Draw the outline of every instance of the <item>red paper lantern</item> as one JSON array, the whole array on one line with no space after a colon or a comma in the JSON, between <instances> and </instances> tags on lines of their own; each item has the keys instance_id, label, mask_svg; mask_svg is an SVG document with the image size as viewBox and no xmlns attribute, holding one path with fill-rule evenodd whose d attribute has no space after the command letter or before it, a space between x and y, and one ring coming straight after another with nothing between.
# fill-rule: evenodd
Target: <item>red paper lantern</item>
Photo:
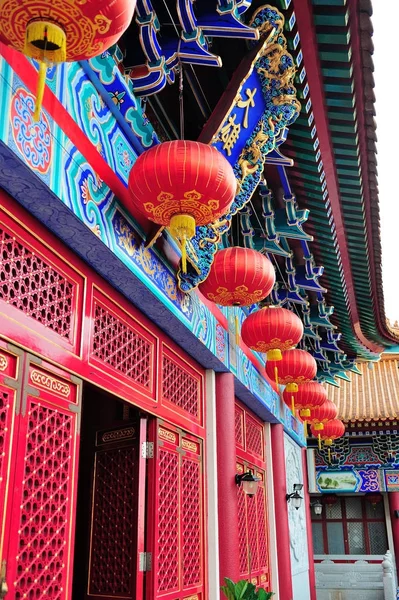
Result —
<instances>
[{"instance_id":1,"label":"red paper lantern","mask_svg":"<svg viewBox=\"0 0 399 600\"><path fill-rule=\"evenodd\" d=\"M86 60L100 54L115 44L131 22L136 4L134 0L0 0L0 41L38 61L40 66L35 118L38 119L44 89L46 69L49 63Z\"/></svg>"},{"instance_id":2,"label":"red paper lantern","mask_svg":"<svg viewBox=\"0 0 399 600\"><path fill-rule=\"evenodd\" d=\"M342 437L345 433L345 427L342 421L338 419L334 419L324 423L324 427L321 432L314 429L314 426L311 426L311 433L317 438L319 434L321 439L324 442L326 446L331 446L335 439Z\"/></svg>"},{"instance_id":3,"label":"red paper lantern","mask_svg":"<svg viewBox=\"0 0 399 600\"><path fill-rule=\"evenodd\" d=\"M199 287L204 296L217 304L225 306L245 306L257 303L270 294L275 282L275 270L269 259L258 251L239 247L233 247L220 250L216 253L211 269L207 278Z\"/></svg>"},{"instance_id":4,"label":"red paper lantern","mask_svg":"<svg viewBox=\"0 0 399 600\"><path fill-rule=\"evenodd\" d=\"M324 387L319 383L312 381L303 384L299 386L298 391L295 395L295 408L299 410L300 417L303 417L306 421L311 415L311 409L322 405L327 399L327 393ZM290 407L292 403L292 393L286 390L283 392L283 401Z\"/></svg>"},{"instance_id":5,"label":"red paper lantern","mask_svg":"<svg viewBox=\"0 0 399 600\"><path fill-rule=\"evenodd\" d=\"M182 245L182 255L183 271L185 271L185 250L186 240L195 236L195 227L210 224L226 213L234 199L237 188L237 182L232 167L223 155L210 145L192 141L177 140L160 144L148 150L138 157L131 170L129 178L129 186L132 202L132 207L145 217L160 225L169 227L172 234Z\"/></svg>"},{"instance_id":6,"label":"red paper lantern","mask_svg":"<svg viewBox=\"0 0 399 600\"><path fill-rule=\"evenodd\" d=\"M331 420L337 419L338 411L337 407L331 400L327 400L320 406L316 407L311 410L311 415L308 419L308 422L312 424L315 431L322 431L324 428L324 424Z\"/></svg>"},{"instance_id":7,"label":"red paper lantern","mask_svg":"<svg viewBox=\"0 0 399 600\"><path fill-rule=\"evenodd\" d=\"M297 349L291 349L282 353L282 360L277 362L268 360L266 364L266 372L269 377L278 377L278 383L286 386L286 392L296 393L298 390L298 384L302 384L311 381L316 376L317 370L317 363L311 354L303 350Z\"/></svg>"},{"instance_id":8,"label":"red paper lantern","mask_svg":"<svg viewBox=\"0 0 399 600\"><path fill-rule=\"evenodd\" d=\"M303 335L303 325L301 320L292 312L286 309L278 307L266 307L249 315L243 323L241 333L244 343L251 348L262 353L267 353L268 360L279 361L282 359L282 352L292 348L298 344Z\"/></svg>"},{"instance_id":9,"label":"red paper lantern","mask_svg":"<svg viewBox=\"0 0 399 600\"><path fill-rule=\"evenodd\" d=\"M382 502L383 499L381 495L380 494L376 494L370 493L368 494L366 494L365 498L367 502L371 503L374 509L375 509L376 505Z\"/></svg>"}]
</instances>

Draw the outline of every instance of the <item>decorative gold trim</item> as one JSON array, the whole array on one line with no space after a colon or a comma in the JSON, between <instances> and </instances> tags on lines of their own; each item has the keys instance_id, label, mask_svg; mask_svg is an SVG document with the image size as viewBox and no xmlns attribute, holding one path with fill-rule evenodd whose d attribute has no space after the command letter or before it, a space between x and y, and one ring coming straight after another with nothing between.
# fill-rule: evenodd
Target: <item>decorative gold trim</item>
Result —
<instances>
[{"instance_id":1,"label":"decorative gold trim","mask_svg":"<svg viewBox=\"0 0 399 600\"><path fill-rule=\"evenodd\" d=\"M175 433L166 429L159 427L158 432L158 438L173 443L177 445L178 443L178 435Z\"/></svg>"},{"instance_id":2,"label":"decorative gold trim","mask_svg":"<svg viewBox=\"0 0 399 600\"><path fill-rule=\"evenodd\" d=\"M0 371L3 371L7 369L8 365L8 360L6 356L2 354L0 354Z\"/></svg>"},{"instance_id":3,"label":"decorative gold trim","mask_svg":"<svg viewBox=\"0 0 399 600\"><path fill-rule=\"evenodd\" d=\"M67 398L70 396L71 390L70 386L66 383L61 381L42 372L34 369L30 373L30 379L32 383L36 386L41 388L46 389L62 397Z\"/></svg>"}]
</instances>

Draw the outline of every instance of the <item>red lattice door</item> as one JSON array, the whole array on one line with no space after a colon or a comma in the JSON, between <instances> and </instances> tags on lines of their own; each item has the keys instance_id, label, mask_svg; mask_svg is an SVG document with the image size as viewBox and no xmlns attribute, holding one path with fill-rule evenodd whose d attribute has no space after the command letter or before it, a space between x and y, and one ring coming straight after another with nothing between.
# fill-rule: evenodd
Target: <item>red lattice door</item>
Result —
<instances>
[{"instance_id":1,"label":"red lattice door","mask_svg":"<svg viewBox=\"0 0 399 600\"><path fill-rule=\"evenodd\" d=\"M34 599L69 600L71 595L78 445L79 395L79 383L66 374L41 362L37 364L27 356L18 360L23 362L23 377L24 385L20 387L13 407L11 401L5 403L8 414L1 419L2 433L1 443L6 450L1 466L2 477L6 476L6 494L0 500L5 503L2 545L2 560L6 561L6 579L8 587L7 598L18 600L25 598ZM7 383L13 379L8 377Z\"/></svg>"},{"instance_id":2,"label":"red lattice door","mask_svg":"<svg viewBox=\"0 0 399 600\"><path fill-rule=\"evenodd\" d=\"M156 449L154 460L149 462L149 501L153 504L149 514L154 514L155 518L147 523L147 538L148 548L152 554L152 568L147 585L146 600L164 599L169 600L205 600L205 577L206 569L204 551L204 504L202 459L203 451L201 440L168 424L154 420L150 429L150 436L154 441Z\"/></svg>"},{"instance_id":3,"label":"red lattice door","mask_svg":"<svg viewBox=\"0 0 399 600\"><path fill-rule=\"evenodd\" d=\"M140 450L146 437L146 419L140 419L139 424L133 423L128 426L97 432L96 439L95 462L93 489L92 516L87 599L110 600L114 598L143 600L143 572L140 566L140 556L144 549L145 470L145 455Z\"/></svg>"},{"instance_id":4,"label":"red lattice door","mask_svg":"<svg viewBox=\"0 0 399 600\"><path fill-rule=\"evenodd\" d=\"M269 590L270 586L268 529L266 491L266 475L264 457L264 430L263 423L237 402L235 412L235 429L237 464L236 462L237 473L241 474L251 470L259 479L259 486L257 494L253 497L249 497L243 492L242 487L237 488L238 500L238 519L239 541L240 576L245 579L249 578L255 585Z\"/></svg>"}]
</instances>

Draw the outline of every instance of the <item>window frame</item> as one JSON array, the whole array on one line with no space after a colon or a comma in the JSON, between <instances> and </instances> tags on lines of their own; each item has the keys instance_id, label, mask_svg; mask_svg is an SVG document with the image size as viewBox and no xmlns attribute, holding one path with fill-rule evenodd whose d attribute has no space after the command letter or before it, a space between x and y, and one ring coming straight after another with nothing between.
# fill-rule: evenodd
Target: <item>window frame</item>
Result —
<instances>
[{"instance_id":1,"label":"window frame","mask_svg":"<svg viewBox=\"0 0 399 600\"><path fill-rule=\"evenodd\" d=\"M323 503L323 510L321 516L315 516L312 510L312 523L321 523L322 527L323 555L328 556L332 556L336 555L329 552L328 534L327 527L327 523L342 523L344 547L344 554L341 556L357 556L361 555L368 556L372 556L369 529L369 523L384 523L387 545L387 549L389 549L389 544L385 510L384 502L382 496L382 503L383 515L380 517L372 517L367 514L367 501L366 496L360 496L354 495L352 496L336 496L337 503L340 503L342 517L334 519L328 517L328 506ZM365 553L351 553L350 550L348 524L352 523L362 523L365 546ZM348 518L346 501L351 498L356 498L360 500L362 516L357 518ZM381 556L379 554L374 556Z\"/></svg>"}]
</instances>

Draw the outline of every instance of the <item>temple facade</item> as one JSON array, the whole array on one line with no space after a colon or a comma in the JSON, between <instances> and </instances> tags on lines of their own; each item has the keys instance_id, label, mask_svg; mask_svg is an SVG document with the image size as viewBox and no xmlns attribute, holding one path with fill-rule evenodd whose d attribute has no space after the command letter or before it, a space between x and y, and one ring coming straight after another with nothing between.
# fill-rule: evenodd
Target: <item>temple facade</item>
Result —
<instances>
[{"instance_id":1,"label":"temple facade","mask_svg":"<svg viewBox=\"0 0 399 600\"><path fill-rule=\"evenodd\" d=\"M370 0L275 0L266 5L258 0L143 0L107 3L89 0L0 0L0 600L51 599L220 600L225 579L249 581L260 600L273 591L275 600L394 600L382 575L388 570L394 590L399 552L399 476L397 408L399 330L386 322L382 286L374 112L371 6ZM266 349L245 343L244 322L266 306L287 309L298 319L303 335L297 347L312 356L315 378L335 404L347 431L331 448L321 447L291 402L286 403L280 377L266 373ZM153 190L172 177L173 160L135 179L139 159L160 154L167 143L178 140L196 142L219 154L233 175L234 195L225 211L197 224L188 240L159 218L174 195L162 189L158 212L148 199ZM225 305L225 288L210 298L204 288L218 252L235 246L269 258L276 280L265 297ZM196 189L188 191L183 217L198 201ZM198 160L189 166L197 176L210 162ZM133 202L133 186L144 192L142 206ZM43 39L36 38L39 23L45 22ZM119 15L106 16L115 4Z\"/></svg>"}]
</instances>

